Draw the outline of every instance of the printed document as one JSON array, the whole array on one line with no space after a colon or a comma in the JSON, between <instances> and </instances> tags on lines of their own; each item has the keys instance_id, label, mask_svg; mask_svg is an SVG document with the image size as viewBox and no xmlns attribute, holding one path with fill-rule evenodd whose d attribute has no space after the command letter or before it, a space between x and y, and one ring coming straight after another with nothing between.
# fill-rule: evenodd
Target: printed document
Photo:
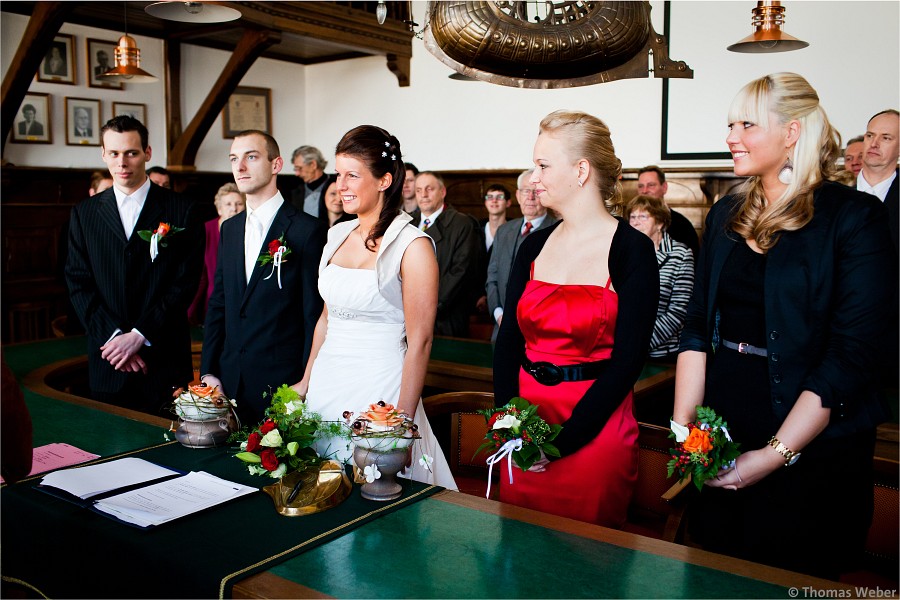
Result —
<instances>
[{"instance_id":1,"label":"printed document","mask_svg":"<svg viewBox=\"0 0 900 600\"><path fill-rule=\"evenodd\" d=\"M129 457L88 466L57 471L49 474L42 478L41 485L60 489L84 500L93 496L125 487L151 481L167 476L178 475L177 471L163 467L139 458Z\"/></svg>"}]
</instances>

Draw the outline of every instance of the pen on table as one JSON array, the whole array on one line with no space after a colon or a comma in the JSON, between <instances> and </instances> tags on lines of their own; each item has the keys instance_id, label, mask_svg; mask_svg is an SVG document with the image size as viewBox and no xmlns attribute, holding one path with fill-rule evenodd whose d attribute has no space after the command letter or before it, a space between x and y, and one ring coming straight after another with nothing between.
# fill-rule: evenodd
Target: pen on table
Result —
<instances>
[{"instance_id":1,"label":"pen on table","mask_svg":"<svg viewBox=\"0 0 900 600\"><path fill-rule=\"evenodd\" d=\"M303 478L300 478L293 488L290 494L287 499L287 505L293 502L298 494L303 483Z\"/></svg>"}]
</instances>

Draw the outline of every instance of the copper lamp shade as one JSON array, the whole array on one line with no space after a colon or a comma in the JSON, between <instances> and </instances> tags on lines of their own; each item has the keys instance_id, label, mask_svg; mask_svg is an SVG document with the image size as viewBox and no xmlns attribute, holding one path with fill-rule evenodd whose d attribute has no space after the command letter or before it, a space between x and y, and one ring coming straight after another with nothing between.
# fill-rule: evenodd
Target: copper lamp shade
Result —
<instances>
[{"instance_id":1,"label":"copper lamp shade","mask_svg":"<svg viewBox=\"0 0 900 600\"><path fill-rule=\"evenodd\" d=\"M130 83L153 83L159 79L140 68L140 51L134 39L126 34L121 37L115 50L115 67L96 77L108 81Z\"/></svg>"},{"instance_id":2,"label":"copper lamp shade","mask_svg":"<svg viewBox=\"0 0 900 600\"><path fill-rule=\"evenodd\" d=\"M785 7L781 6L781 1L759 1L752 12L753 16L752 23L755 28L754 33L734 44L727 47L729 51L745 53L769 53L791 51L806 48L809 44L786 33L782 30L784 22Z\"/></svg>"},{"instance_id":3,"label":"copper lamp shade","mask_svg":"<svg viewBox=\"0 0 900 600\"><path fill-rule=\"evenodd\" d=\"M239 10L211 2L162 1L149 4L144 8L145 12L155 17L168 20L191 23L216 23L232 21L241 18L242 14Z\"/></svg>"}]
</instances>

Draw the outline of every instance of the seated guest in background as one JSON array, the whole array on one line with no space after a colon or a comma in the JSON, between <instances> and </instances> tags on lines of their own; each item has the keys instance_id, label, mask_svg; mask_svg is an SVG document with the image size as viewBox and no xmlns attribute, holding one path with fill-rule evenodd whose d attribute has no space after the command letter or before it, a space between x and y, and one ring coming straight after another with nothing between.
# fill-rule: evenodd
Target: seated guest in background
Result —
<instances>
[{"instance_id":1,"label":"seated guest in background","mask_svg":"<svg viewBox=\"0 0 900 600\"><path fill-rule=\"evenodd\" d=\"M220 187L216 194L214 203L219 217L205 222L206 240L204 259L204 267L196 295L189 309L189 320L192 325L202 325L204 321L208 299L212 295L217 261L221 226L224 221L243 211L246 204L245 194L239 191L235 183L227 183Z\"/></svg>"},{"instance_id":2,"label":"seated guest in background","mask_svg":"<svg viewBox=\"0 0 900 600\"><path fill-rule=\"evenodd\" d=\"M430 236L435 243L440 276L437 315L435 323L435 334L456 337L464 337L468 334L469 316L474 307L479 263L482 250L477 222L474 218L445 205L446 189L442 179L435 173L423 170L416 178L416 191L419 214L413 216L413 223Z\"/></svg>"},{"instance_id":3,"label":"seated guest in background","mask_svg":"<svg viewBox=\"0 0 900 600\"><path fill-rule=\"evenodd\" d=\"M31 471L33 463L33 454L32 445L33 441L32 422L22 391L13 373L0 354L0 381L3 385L0 389L0 434L0 444L0 474L8 485L27 476Z\"/></svg>"},{"instance_id":4,"label":"seated guest in background","mask_svg":"<svg viewBox=\"0 0 900 600\"><path fill-rule=\"evenodd\" d=\"M405 177L402 192L403 201L402 210L410 214L416 211L418 207L416 202L415 181L419 171L413 163L407 162L404 163L405 169Z\"/></svg>"},{"instance_id":5,"label":"seated guest in background","mask_svg":"<svg viewBox=\"0 0 900 600\"><path fill-rule=\"evenodd\" d=\"M144 168L151 157L147 128L139 121L128 116L117 116L106 123L100 131L101 155L114 179L113 187L74 206L69 225L69 250L65 273L72 302L87 335L90 386L93 399L155 414L167 414L173 388L183 386L193 379L190 332L186 312L195 292L202 265L204 230L194 203L187 198L151 183ZM157 231L162 223L183 230L167 232L165 244L152 256L151 243L139 236L140 231Z\"/></svg>"},{"instance_id":6,"label":"seated guest in background","mask_svg":"<svg viewBox=\"0 0 900 600\"><path fill-rule=\"evenodd\" d=\"M171 179L168 171L163 167L156 166L147 169L147 174L151 182L159 186L167 189L171 189Z\"/></svg>"},{"instance_id":7,"label":"seated guest in background","mask_svg":"<svg viewBox=\"0 0 900 600\"><path fill-rule=\"evenodd\" d=\"M328 227L332 228L335 224L355 219L354 215L344 212L343 201L338 191L336 181L336 176L333 176L331 182L327 185L324 198L328 217Z\"/></svg>"},{"instance_id":8,"label":"seated guest in background","mask_svg":"<svg viewBox=\"0 0 900 600\"><path fill-rule=\"evenodd\" d=\"M482 220L481 226L482 242L485 249L484 260L479 269L478 289L484 292L487 275L487 267L491 257L494 240L499 227L507 222L506 212L510 205L510 192L505 186L498 184L490 184L486 191L484 203L489 218ZM482 293L476 301L476 311L482 314L487 312L487 300L486 293Z\"/></svg>"},{"instance_id":9,"label":"seated guest in background","mask_svg":"<svg viewBox=\"0 0 900 600\"><path fill-rule=\"evenodd\" d=\"M857 177L862 168L864 155L864 136L858 136L848 140L844 154L844 169L852 173L854 177Z\"/></svg>"},{"instance_id":10,"label":"seated guest in background","mask_svg":"<svg viewBox=\"0 0 900 600\"><path fill-rule=\"evenodd\" d=\"M519 250L509 279L506 317L502 321L494 355L495 400L501 406L517 395L539 406L538 414L549 422L563 425L554 443L562 457L548 462L544 456L526 472L516 472L513 483L501 476L500 501L614 528L622 526L637 478L638 428L632 406L632 389L643 368L657 310L659 277L652 241L616 216L621 210L621 161L616 157L608 128L600 119L581 112L556 111L543 119L534 149L535 170L531 179L541 204L559 214L562 220L549 228L529 235ZM555 364L563 373L554 373L536 363Z\"/></svg>"},{"instance_id":11,"label":"seated guest in background","mask_svg":"<svg viewBox=\"0 0 900 600\"><path fill-rule=\"evenodd\" d=\"M694 501L690 536L705 549L820 577L836 578L843 569L852 570L863 549L873 512L872 462L876 426L889 416L876 391L878 360L885 349L884 324L895 310L896 279L885 277L894 264L885 208L874 198L828 180L840 151L839 136L830 124L815 90L799 74L777 73L750 82L737 95L729 107L727 144L733 156L735 175L749 178L740 192L716 202L708 215L677 364L674 421L681 426L694 421L698 404L712 408L728 423L729 433L743 451L733 466L724 468Z\"/></svg>"},{"instance_id":12,"label":"seated guest in background","mask_svg":"<svg viewBox=\"0 0 900 600\"><path fill-rule=\"evenodd\" d=\"M91 176L91 181L89 191L89 197L99 193L113 186L113 180L108 171L94 171Z\"/></svg>"},{"instance_id":13,"label":"seated guest in background","mask_svg":"<svg viewBox=\"0 0 900 600\"><path fill-rule=\"evenodd\" d=\"M524 239L532 232L548 227L556 222L556 218L549 214L536 195L534 185L529 181L534 169L529 169L519 174L517 186L516 198L523 216L512 220L498 228L488 263L487 279L485 284L488 310L495 322L491 341L496 341L497 333L503 317L503 307L506 299L507 285L515 256Z\"/></svg>"},{"instance_id":14,"label":"seated guest in background","mask_svg":"<svg viewBox=\"0 0 900 600\"><path fill-rule=\"evenodd\" d=\"M668 188L664 171L657 166L652 165L639 169L638 194L657 197L663 200ZM696 230L691 222L684 215L670 208L672 221L668 233L674 240L686 245L696 255L699 248L699 240Z\"/></svg>"},{"instance_id":15,"label":"seated guest in background","mask_svg":"<svg viewBox=\"0 0 900 600\"><path fill-rule=\"evenodd\" d=\"M624 216L633 227L648 236L654 243L659 271L659 304L649 349L649 357L654 360L674 363L677 357L680 336L693 286L694 266L693 254L687 246L672 239L667 232L671 220L669 208L660 198L642 195L631 200L626 207Z\"/></svg>"},{"instance_id":16,"label":"seated guest in background","mask_svg":"<svg viewBox=\"0 0 900 600\"><path fill-rule=\"evenodd\" d=\"M292 162L295 174L302 179L303 183L292 191L292 203L294 207L312 216L325 221L327 217L324 199L324 193L328 183L332 180L331 176L325 174L324 170L327 166L327 162L319 149L308 145L303 145L294 150L292 154Z\"/></svg>"}]
</instances>

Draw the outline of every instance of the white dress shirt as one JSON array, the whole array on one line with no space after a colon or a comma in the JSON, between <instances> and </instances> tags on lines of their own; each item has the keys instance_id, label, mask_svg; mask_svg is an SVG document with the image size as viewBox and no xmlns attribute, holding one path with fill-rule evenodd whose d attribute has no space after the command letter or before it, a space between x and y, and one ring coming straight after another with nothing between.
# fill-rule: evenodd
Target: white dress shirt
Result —
<instances>
[{"instance_id":1,"label":"white dress shirt","mask_svg":"<svg viewBox=\"0 0 900 600\"><path fill-rule=\"evenodd\" d=\"M863 192L868 193L877 197L884 203L888 191L892 183L897 175L896 170L892 172L891 176L875 185L871 185L864 177L864 169L858 174L857 183L857 190Z\"/></svg>"},{"instance_id":2,"label":"white dress shirt","mask_svg":"<svg viewBox=\"0 0 900 600\"><path fill-rule=\"evenodd\" d=\"M443 211L445 205L443 205L430 215L426 217L423 213L421 216L421 220L419 226L419 230L424 231L425 229L425 222L426 218L429 221L428 226L429 227L433 226L437 219Z\"/></svg>"},{"instance_id":3,"label":"white dress shirt","mask_svg":"<svg viewBox=\"0 0 900 600\"><path fill-rule=\"evenodd\" d=\"M245 271L248 283L259 257L263 251L267 251L263 246L267 246L268 242L281 236L283 232L272 232L269 239L263 239L271 227L275 217L278 211L285 202L280 192L276 192L274 196L255 209L251 208L248 203L246 208L247 218L245 230L244 250L245 256Z\"/></svg>"},{"instance_id":4,"label":"white dress shirt","mask_svg":"<svg viewBox=\"0 0 900 600\"><path fill-rule=\"evenodd\" d=\"M113 188L120 217L127 240L132 236L136 223L144 205L149 191L151 182L148 177L142 186L133 193L129 195L122 191L114 184Z\"/></svg>"}]
</instances>

